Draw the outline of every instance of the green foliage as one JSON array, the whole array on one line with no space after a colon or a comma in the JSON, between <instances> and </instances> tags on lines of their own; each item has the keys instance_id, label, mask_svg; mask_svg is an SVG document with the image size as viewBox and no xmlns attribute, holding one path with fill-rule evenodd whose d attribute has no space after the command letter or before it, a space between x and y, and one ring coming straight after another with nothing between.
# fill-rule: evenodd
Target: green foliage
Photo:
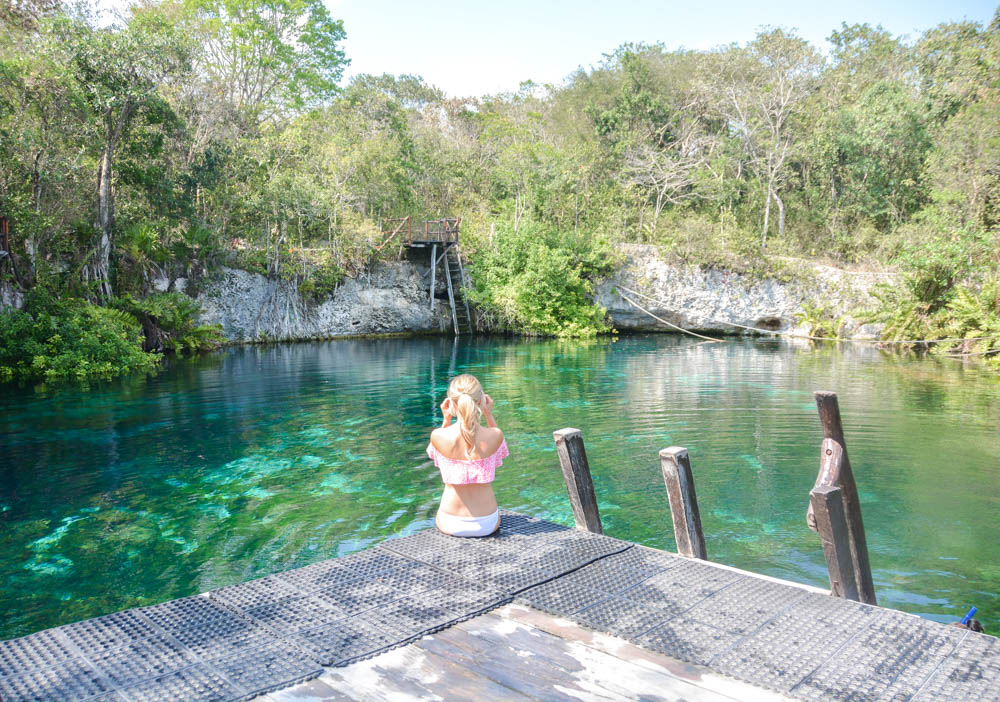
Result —
<instances>
[{"instance_id":1,"label":"green foliage","mask_svg":"<svg viewBox=\"0 0 1000 702\"><path fill-rule=\"evenodd\" d=\"M0 313L0 379L23 378L58 379L65 378L82 379L99 376L104 377L126 372L154 369L158 359L156 355L143 352L141 347L142 331L134 317L119 310L99 307L74 298L57 299L44 289L36 287L29 295L24 311L7 310Z\"/></svg>"},{"instance_id":2,"label":"green foliage","mask_svg":"<svg viewBox=\"0 0 1000 702\"><path fill-rule=\"evenodd\" d=\"M181 354L216 350L225 340L220 325L197 325L195 321L201 309L198 302L182 293L171 292L155 294L138 301L130 296L115 299L113 303L117 309L108 311L131 316L133 320L141 323L145 336L145 349Z\"/></svg>"},{"instance_id":3,"label":"green foliage","mask_svg":"<svg viewBox=\"0 0 1000 702\"><path fill-rule=\"evenodd\" d=\"M948 338L976 339L962 343L942 345L946 352L988 356L995 365L1000 361L1000 320L1000 275L994 274L986 279L978 286L961 286L956 290L943 315L942 327Z\"/></svg>"},{"instance_id":4,"label":"green foliage","mask_svg":"<svg viewBox=\"0 0 1000 702\"><path fill-rule=\"evenodd\" d=\"M186 6L199 21L211 51L216 58L208 67L212 79L238 90L237 105L258 117L270 117L288 108L297 110L324 102L338 92L337 84L348 61L339 43L346 37L342 20L334 20L321 0L186 0Z\"/></svg>"},{"instance_id":5,"label":"green foliage","mask_svg":"<svg viewBox=\"0 0 1000 702\"><path fill-rule=\"evenodd\" d=\"M498 228L493 246L477 252L470 265L474 288L468 292L470 300L482 307L498 327L532 335L584 338L608 331L604 309L591 302L594 276L608 272L614 261L608 242L585 236L574 237L534 225L523 225L515 231L512 226Z\"/></svg>"},{"instance_id":6,"label":"green foliage","mask_svg":"<svg viewBox=\"0 0 1000 702\"><path fill-rule=\"evenodd\" d=\"M95 296L95 280L130 298L114 304L140 317L150 348L186 349L216 344L211 332L193 327L183 299L146 298L156 277L185 278L195 287L224 263L290 282L308 299L324 300L342 280L400 252L395 241L383 247L383 221L411 214L417 232L423 218L463 217L463 251L472 254L475 300L498 327L567 337L605 330L602 312L592 304L592 281L608 268L606 253L623 243L648 243L683 261L781 279L801 277L792 259L891 264L901 268L902 288L879 293L889 331L910 338L939 334L962 290L978 290L1000 267L1000 110L995 76L1000 74L1000 24L943 23L911 43L869 24L843 25L832 33L829 59L792 32L764 27L752 41L708 51L668 50L661 44L626 44L559 86L522 85L516 92L473 99L449 97L415 76L355 76L342 88L344 28L320 0L156 0L136 4L115 24L100 23L83 8L33 0L44 12L0 12L5 39L0 48L0 211L11 217L20 288L43 285L68 298ZM821 309L807 309L803 320L817 328L832 323ZM100 172L115 186L99 196Z\"/></svg>"},{"instance_id":7,"label":"green foliage","mask_svg":"<svg viewBox=\"0 0 1000 702\"><path fill-rule=\"evenodd\" d=\"M344 279L345 271L335 264L329 263L325 265L321 265L309 271L307 277L303 277L298 286L299 293L304 297L311 299L316 302L321 302L329 297Z\"/></svg>"},{"instance_id":8,"label":"green foliage","mask_svg":"<svg viewBox=\"0 0 1000 702\"><path fill-rule=\"evenodd\" d=\"M843 317L835 316L829 305L820 300L803 303L800 312L796 315L798 324L807 326L808 335L823 338L839 338L841 329L843 325Z\"/></svg>"},{"instance_id":9,"label":"green foliage","mask_svg":"<svg viewBox=\"0 0 1000 702\"><path fill-rule=\"evenodd\" d=\"M896 342L906 341L933 340L941 336L937 331L938 325L930 312L930 304L915 297L906 290L892 285L880 284L871 293L878 303L875 309L859 316L862 323L874 323L884 325L879 338L884 340Z\"/></svg>"},{"instance_id":10,"label":"green foliage","mask_svg":"<svg viewBox=\"0 0 1000 702\"><path fill-rule=\"evenodd\" d=\"M955 284L984 269L989 270L997 265L996 235L980 231L954 228L939 211L931 209L925 212L914 233L923 233L926 238L906 245L895 261L900 267L908 294L916 300L927 304L932 312L945 304L950 298Z\"/></svg>"}]
</instances>

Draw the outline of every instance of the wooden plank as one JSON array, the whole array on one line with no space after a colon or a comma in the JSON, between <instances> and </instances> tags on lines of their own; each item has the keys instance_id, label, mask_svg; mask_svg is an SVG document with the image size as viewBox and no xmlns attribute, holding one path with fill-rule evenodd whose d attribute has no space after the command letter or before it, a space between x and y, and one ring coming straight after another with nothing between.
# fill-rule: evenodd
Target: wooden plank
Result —
<instances>
[{"instance_id":1,"label":"wooden plank","mask_svg":"<svg viewBox=\"0 0 1000 702\"><path fill-rule=\"evenodd\" d=\"M789 700L785 695L763 689L713 672L705 667L692 664L640 647L620 638L583 627L568 619L557 617L523 605L511 604L494 611L493 615L518 622L553 635L563 640L592 648L658 674L655 690L676 691L683 700L755 700L759 702ZM635 698L648 699L649 690L637 683L631 686ZM476 623L474 618L469 624Z\"/></svg>"},{"instance_id":2,"label":"wooden plank","mask_svg":"<svg viewBox=\"0 0 1000 702\"><path fill-rule=\"evenodd\" d=\"M412 644L342 668L329 670L320 680L338 693L352 695L354 699L409 699L478 702L485 700L528 700L532 699L489 678L478 674L472 668Z\"/></svg>"},{"instance_id":3,"label":"wooden plank","mask_svg":"<svg viewBox=\"0 0 1000 702\"><path fill-rule=\"evenodd\" d=\"M353 700L437 700L477 702L488 700L522 702L526 700L666 700L670 702L734 702L753 699L759 702L787 702L788 698L639 647L612 636L589 630L573 623L520 605L508 605L404 646L345 667L328 669L320 678L257 697L257 702L309 702Z\"/></svg>"},{"instance_id":4,"label":"wooden plank","mask_svg":"<svg viewBox=\"0 0 1000 702\"><path fill-rule=\"evenodd\" d=\"M459 335L459 331L455 306L455 302L451 276L451 272L448 257L447 255L444 256L445 272L446 276L448 293L454 332L455 337ZM445 244L445 254L447 254L447 244Z\"/></svg>"},{"instance_id":5,"label":"wooden plank","mask_svg":"<svg viewBox=\"0 0 1000 702\"><path fill-rule=\"evenodd\" d=\"M707 554L688 451L681 447L669 447L660 451L661 467L669 501L678 553L683 556L707 560Z\"/></svg>"},{"instance_id":6,"label":"wooden plank","mask_svg":"<svg viewBox=\"0 0 1000 702\"><path fill-rule=\"evenodd\" d=\"M347 690L339 690L318 678L313 680L298 684L254 698L253 702L351 702L360 698Z\"/></svg>"},{"instance_id":7,"label":"wooden plank","mask_svg":"<svg viewBox=\"0 0 1000 702\"><path fill-rule=\"evenodd\" d=\"M522 695L538 700L561 700L566 701L580 699L579 695L572 695L565 692L572 685L572 678L568 676L566 668L552 661L551 657L537 658L532 655L521 655L522 650L519 644L508 637L489 637L485 635L486 628L493 623L487 620L484 627L471 632L465 628L453 627L439 634L419 640L415 645L422 650L432 652L455 662L479 676L487 678ZM558 657L558 651L552 650L551 655ZM550 637L555 645L557 641L554 637Z\"/></svg>"},{"instance_id":8,"label":"wooden plank","mask_svg":"<svg viewBox=\"0 0 1000 702\"><path fill-rule=\"evenodd\" d=\"M855 574L859 601L869 604L877 604L872 577L860 504L856 485L848 455L836 392L818 391L814 394L825 437L821 449L821 467L814 487L833 486L841 488L844 510L846 517L853 568ZM807 515L807 524L816 531L816 522L811 501ZM838 461L832 461L835 444L841 453Z\"/></svg>"},{"instance_id":9,"label":"wooden plank","mask_svg":"<svg viewBox=\"0 0 1000 702\"><path fill-rule=\"evenodd\" d=\"M437 246L435 243L432 247L431 264L431 272L429 296L429 304L431 312L433 312L434 303L435 285L436 261L436 250Z\"/></svg>"},{"instance_id":10,"label":"wooden plank","mask_svg":"<svg viewBox=\"0 0 1000 702\"><path fill-rule=\"evenodd\" d=\"M850 537L842 497L842 489L834 486L819 486L810 492L810 501L815 515L829 574L832 595L851 600L858 601L857 579L850 550Z\"/></svg>"},{"instance_id":11,"label":"wooden plank","mask_svg":"<svg viewBox=\"0 0 1000 702\"><path fill-rule=\"evenodd\" d=\"M553 433L562 471L567 488L577 528L601 534L603 529L581 431L573 428L566 428Z\"/></svg>"}]
</instances>

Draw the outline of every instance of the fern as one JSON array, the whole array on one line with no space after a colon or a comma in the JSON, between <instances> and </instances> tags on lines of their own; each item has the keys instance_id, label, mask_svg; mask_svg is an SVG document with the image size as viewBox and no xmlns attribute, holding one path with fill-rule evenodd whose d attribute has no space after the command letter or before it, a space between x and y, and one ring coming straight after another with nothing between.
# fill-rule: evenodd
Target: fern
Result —
<instances>
[{"instance_id":1,"label":"fern","mask_svg":"<svg viewBox=\"0 0 1000 702\"><path fill-rule=\"evenodd\" d=\"M946 350L950 352L985 354L1000 350L1000 276L994 275L984 281L978 290L971 286L961 286L955 290L953 299L947 304L948 321L946 329L950 337L969 340L950 345Z\"/></svg>"},{"instance_id":2,"label":"fern","mask_svg":"<svg viewBox=\"0 0 1000 702\"><path fill-rule=\"evenodd\" d=\"M829 338L837 338L844 323L843 316L835 317L830 307L817 300L803 304L801 310L796 316L798 324L807 326L809 336Z\"/></svg>"}]
</instances>

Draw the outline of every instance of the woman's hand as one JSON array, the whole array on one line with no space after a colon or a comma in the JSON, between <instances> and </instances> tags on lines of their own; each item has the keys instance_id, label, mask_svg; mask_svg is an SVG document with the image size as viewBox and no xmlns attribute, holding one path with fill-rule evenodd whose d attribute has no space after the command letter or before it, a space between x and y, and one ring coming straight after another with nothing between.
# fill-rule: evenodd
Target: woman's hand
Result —
<instances>
[{"instance_id":1,"label":"woman's hand","mask_svg":"<svg viewBox=\"0 0 1000 702\"><path fill-rule=\"evenodd\" d=\"M496 428L497 425L492 413L494 405L494 399L487 394L484 394L483 403L483 412L487 422L487 426L491 428Z\"/></svg>"},{"instance_id":2,"label":"woman's hand","mask_svg":"<svg viewBox=\"0 0 1000 702\"><path fill-rule=\"evenodd\" d=\"M440 407L443 415L443 422L442 427L448 427L450 424L453 416L450 399L446 397Z\"/></svg>"}]
</instances>

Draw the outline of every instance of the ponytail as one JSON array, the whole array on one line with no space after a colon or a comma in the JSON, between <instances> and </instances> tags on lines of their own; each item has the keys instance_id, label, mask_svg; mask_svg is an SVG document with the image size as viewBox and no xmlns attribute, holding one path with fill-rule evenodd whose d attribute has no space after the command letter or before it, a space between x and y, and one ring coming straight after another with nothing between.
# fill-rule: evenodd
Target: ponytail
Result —
<instances>
[{"instance_id":1,"label":"ponytail","mask_svg":"<svg viewBox=\"0 0 1000 702\"><path fill-rule=\"evenodd\" d=\"M466 450L467 454L471 453L475 444L475 434L480 425L480 410L471 396L467 393L463 393L458 396L456 416L458 420L460 433L467 446Z\"/></svg>"},{"instance_id":2,"label":"ponytail","mask_svg":"<svg viewBox=\"0 0 1000 702\"><path fill-rule=\"evenodd\" d=\"M483 391L479 382L474 376L467 374L462 374L453 379L449 385L448 396L454 409L454 413L458 421L461 436L466 445L466 454L470 456L475 446L475 435L480 426L481 411L480 406L483 399Z\"/></svg>"}]
</instances>

